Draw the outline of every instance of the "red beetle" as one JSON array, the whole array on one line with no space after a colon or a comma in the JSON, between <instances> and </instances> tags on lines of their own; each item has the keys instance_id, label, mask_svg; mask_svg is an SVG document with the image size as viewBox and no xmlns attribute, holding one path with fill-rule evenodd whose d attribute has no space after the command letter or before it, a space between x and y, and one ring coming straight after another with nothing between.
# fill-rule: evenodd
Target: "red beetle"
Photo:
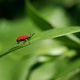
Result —
<instances>
[{"instance_id":1,"label":"red beetle","mask_svg":"<svg viewBox=\"0 0 80 80\"><path fill-rule=\"evenodd\" d=\"M20 36L16 39L16 42L19 43L23 41L26 42L26 40L30 43L31 43L30 40L31 38L35 33L31 34L29 35L31 36L24 36L26 35Z\"/></svg>"}]
</instances>

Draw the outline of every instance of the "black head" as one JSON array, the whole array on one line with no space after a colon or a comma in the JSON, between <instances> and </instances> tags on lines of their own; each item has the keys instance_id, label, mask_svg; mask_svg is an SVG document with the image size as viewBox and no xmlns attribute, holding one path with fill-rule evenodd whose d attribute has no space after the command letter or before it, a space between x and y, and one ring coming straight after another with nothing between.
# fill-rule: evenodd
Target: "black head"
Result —
<instances>
[{"instance_id":1,"label":"black head","mask_svg":"<svg viewBox=\"0 0 80 80\"><path fill-rule=\"evenodd\" d=\"M31 40L32 36L36 33L31 34L30 32L30 37L26 39L28 40Z\"/></svg>"},{"instance_id":2,"label":"black head","mask_svg":"<svg viewBox=\"0 0 80 80\"><path fill-rule=\"evenodd\" d=\"M28 38L27 39L27 40L31 40L31 37L30 37Z\"/></svg>"}]
</instances>

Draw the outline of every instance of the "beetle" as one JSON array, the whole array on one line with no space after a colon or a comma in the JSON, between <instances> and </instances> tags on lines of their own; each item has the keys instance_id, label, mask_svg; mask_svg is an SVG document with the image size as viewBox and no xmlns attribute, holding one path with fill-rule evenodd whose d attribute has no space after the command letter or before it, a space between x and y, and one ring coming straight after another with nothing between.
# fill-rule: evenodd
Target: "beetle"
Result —
<instances>
[{"instance_id":1,"label":"beetle","mask_svg":"<svg viewBox=\"0 0 80 80\"><path fill-rule=\"evenodd\" d=\"M30 36L23 35L18 37L17 39L16 37L16 42L19 43L23 41L24 42L28 41L29 45L31 42L30 41L32 37L35 33L31 34L30 35Z\"/></svg>"}]
</instances>

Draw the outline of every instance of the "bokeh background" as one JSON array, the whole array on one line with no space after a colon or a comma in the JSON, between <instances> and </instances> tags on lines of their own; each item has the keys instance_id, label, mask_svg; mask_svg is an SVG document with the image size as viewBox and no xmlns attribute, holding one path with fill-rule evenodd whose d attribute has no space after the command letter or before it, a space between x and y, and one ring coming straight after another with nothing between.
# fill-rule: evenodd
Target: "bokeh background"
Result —
<instances>
[{"instance_id":1,"label":"bokeh background","mask_svg":"<svg viewBox=\"0 0 80 80\"><path fill-rule=\"evenodd\" d=\"M32 44L18 50L12 51L11 53L0 58L0 80L80 80L80 59L79 61L80 55L80 41L79 36L80 38L80 33L76 33L74 34L70 34L70 35L57 38L53 39L45 39L33 42L33 37L32 40ZM0 0L0 55L7 51L11 48L18 45L17 43L16 45L16 38L21 35L30 35L30 33L34 33L37 35L39 34L37 33L42 33L45 31L56 28L68 27L75 26L73 27L80 26L80 0ZM49 34L45 34L45 36L47 35Z\"/></svg>"}]
</instances>

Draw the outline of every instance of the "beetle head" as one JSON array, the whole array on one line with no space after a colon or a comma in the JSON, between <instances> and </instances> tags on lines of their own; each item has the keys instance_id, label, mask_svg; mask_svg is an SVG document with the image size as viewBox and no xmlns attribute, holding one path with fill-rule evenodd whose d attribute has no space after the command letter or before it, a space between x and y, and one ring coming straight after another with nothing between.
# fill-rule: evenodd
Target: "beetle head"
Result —
<instances>
[{"instance_id":1,"label":"beetle head","mask_svg":"<svg viewBox=\"0 0 80 80\"><path fill-rule=\"evenodd\" d=\"M31 37L36 33L30 33L30 37Z\"/></svg>"},{"instance_id":2,"label":"beetle head","mask_svg":"<svg viewBox=\"0 0 80 80\"><path fill-rule=\"evenodd\" d=\"M36 33L32 33L32 35L30 32L30 37L26 39L28 40L31 40L32 36Z\"/></svg>"}]
</instances>

